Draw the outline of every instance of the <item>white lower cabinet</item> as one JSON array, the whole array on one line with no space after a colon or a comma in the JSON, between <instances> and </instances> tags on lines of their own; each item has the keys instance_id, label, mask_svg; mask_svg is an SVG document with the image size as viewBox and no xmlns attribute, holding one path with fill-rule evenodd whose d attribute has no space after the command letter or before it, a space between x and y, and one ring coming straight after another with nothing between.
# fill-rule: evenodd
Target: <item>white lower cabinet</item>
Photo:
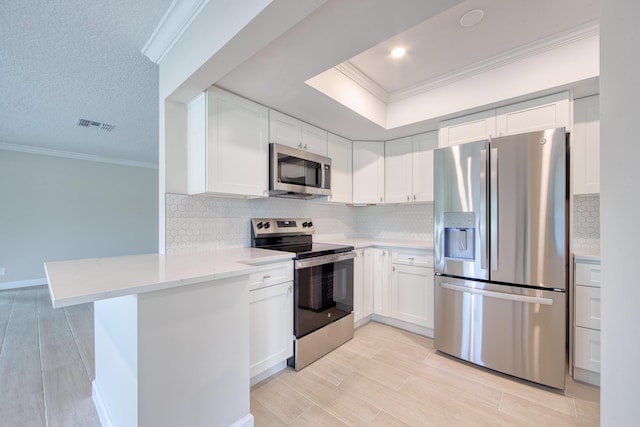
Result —
<instances>
[{"instance_id":1,"label":"white lower cabinet","mask_svg":"<svg viewBox=\"0 0 640 427\"><path fill-rule=\"evenodd\" d=\"M293 281L281 283L256 289L249 292L250 306L250 377L254 377L278 365L293 355Z\"/></svg>"},{"instance_id":2,"label":"white lower cabinet","mask_svg":"<svg viewBox=\"0 0 640 427\"><path fill-rule=\"evenodd\" d=\"M578 380L596 385L600 384L601 315L600 310L601 299L600 294L601 289L600 274L601 270L599 264L576 262L574 272L573 299L574 303L573 334L573 377Z\"/></svg>"},{"instance_id":3,"label":"white lower cabinet","mask_svg":"<svg viewBox=\"0 0 640 427\"><path fill-rule=\"evenodd\" d=\"M354 259L354 322L358 327L360 322L373 314L373 280L374 252L373 248L368 248L364 249L355 249L356 256Z\"/></svg>"},{"instance_id":4,"label":"white lower cabinet","mask_svg":"<svg viewBox=\"0 0 640 427\"><path fill-rule=\"evenodd\" d=\"M433 329L434 321L434 273L433 268L429 268L410 265L397 264L393 264L392 269L391 294L391 318Z\"/></svg>"},{"instance_id":5,"label":"white lower cabinet","mask_svg":"<svg viewBox=\"0 0 640 427\"><path fill-rule=\"evenodd\" d=\"M389 294L390 282L391 258L390 249L374 248L373 253L373 313L382 316L390 316L390 292Z\"/></svg>"}]
</instances>

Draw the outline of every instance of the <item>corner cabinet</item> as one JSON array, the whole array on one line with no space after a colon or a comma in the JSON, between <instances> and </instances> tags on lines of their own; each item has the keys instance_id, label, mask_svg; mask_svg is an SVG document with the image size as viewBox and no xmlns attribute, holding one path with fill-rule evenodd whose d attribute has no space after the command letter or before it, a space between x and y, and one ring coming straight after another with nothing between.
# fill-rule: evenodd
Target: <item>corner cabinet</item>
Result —
<instances>
[{"instance_id":1,"label":"corner cabinet","mask_svg":"<svg viewBox=\"0 0 640 427\"><path fill-rule=\"evenodd\" d=\"M268 195L268 183L267 179L269 110L265 107L217 88L212 87L192 101L187 108L187 120L188 194L192 195L205 193L232 196L255 197L264 197Z\"/></svg>"},{"instance_id":2,"label":"corner cabinet","mask_svg":"<svg viewBox=\"0 0 640 427\"><path fill-rule=\"evenodd\" d=\"M376 204L384 202L385 185L384 142L380 141L353 141L353 204Z\"/></svg>"},{"instance_id":3,"label":"corner cabinet","mask_svg":"<svg viewBox=\"0 0 640 427\"><path fill-rule=\"evenodd\" d=\"M573 132L571 136L572 147L573 175L573 188L574 194L592 194L600 192L600 129L599 106L599 95L574 100L574 123Z\"/></svg>"},{"instance_id":4,"label":"corner cabinet","mask_svg":"<svg viewBox=\"0 0 640 427\"><path fill-rule=\"evenodd\" d=\"M402 203L429 202L433 201L433 151L438 145L438 133L434 131L385 142L385 203Z\"/></svg>"},{"instance_id":5,"label":"corner cabinet","mask_svg":"<svg viewBox=\"0 0 640 427\"><path fill-rule=\"evenodd\" d=\"M328 132L292 117L279 112L275 110L269 110L269 142L278 143L327 157L327 144Z\"/></svg>"},{"instance_id":6,"label":"corner cabinet","mask_svg":"<svg viewBox=\"0 0 640 427\"><path fill-rule=\"evenodd\" d=\"M331 196L328 197L328 201L332 202L349 204L353 202L352 191L352 141L330 133L328 135L328 157L331 158Z\"/></svg>"}]
</instances>

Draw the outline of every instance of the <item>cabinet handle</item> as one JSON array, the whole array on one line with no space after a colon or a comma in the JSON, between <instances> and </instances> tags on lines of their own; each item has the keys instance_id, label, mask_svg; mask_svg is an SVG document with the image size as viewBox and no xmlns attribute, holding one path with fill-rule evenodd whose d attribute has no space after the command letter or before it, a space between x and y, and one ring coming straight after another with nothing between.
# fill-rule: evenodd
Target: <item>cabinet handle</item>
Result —
<instances>
[{"instance_id":1,"label":"cabinet handle","mask_svg":"<svg viewBox=\"0 0 640 427\"><path fill-rule=\"evenodd\" d=\"M383 201L383 197L381 195L380 200L381 203Z\"/></svg>"},{"instance_id":2,"label":"cabinet handle","mask_svg":"<svg viewBox=\"0 0 640 427\"><path fill-rule=\"evenodd\" d=\"M288 288L288 292L291 293L292 293L293 289L292 291L292 287L291 284Z\"/></svg>"},{"instance_id":3,"label":"cabinet handle","mask_svg":"<svg viewBox=\"0 0 640 427\"><path fill-rule=\"evenodd\" d=\"M416 258L413 257L408 257L408 260L412 261Z\"/></svg>"},{"instance_id":4,"label":"cabinet handle","mask_svg":"<svg viewBox=\"0 0 640 427\"><path fill-rule=\"evenodd\" d=\"M271 275L264 275L263 278L263 280L267 280L271 278Z\"/></svg>"},{"instance_id":5,"label":"cabinet handle","mask_svg":"<svg viewBox=\"0 0 640 427\"><path fill-rule=\"evenodd\" d=\"M414 202L416 200L416 196L414 193L413 198Z\"/></svg>"},{"instance_id":6,"label":"cabinet handle","mask_svg":"<svg viewBox=\"0 0 640 427\"><path fill-rule=\"evenodd\" d=\"M410 196L408 194L407 196L407 202L411 201L410 200Z\"/></svg>"},{"instance_id":7,"label":"cabinet handle","mask_svg":"<svg viewBox=\"0 0 640 427\"><path fill-rule=\"evenodd\" d=\"M395 272L395 266L392 266L392 271Z\"/></svg>"},{"instance_id":8,"label":"cabinet handle","mask_svg":"<svg viewBox=\"0 0 640 427\"><path fill-rule=\"evenodd\" d=\"M302 148L302 144L301 141L298 145L298 148Z\"/></svg>"},{"instance_id":9,"label":"cabinet handle","mask_svg":"<svg viewBox=\"0 0 640 427\"><path fill-rule=\"evenodd\" d=\"M308 149L308 145L306 143L304 146L304 149Z\"/></svg>"}]
</instances>

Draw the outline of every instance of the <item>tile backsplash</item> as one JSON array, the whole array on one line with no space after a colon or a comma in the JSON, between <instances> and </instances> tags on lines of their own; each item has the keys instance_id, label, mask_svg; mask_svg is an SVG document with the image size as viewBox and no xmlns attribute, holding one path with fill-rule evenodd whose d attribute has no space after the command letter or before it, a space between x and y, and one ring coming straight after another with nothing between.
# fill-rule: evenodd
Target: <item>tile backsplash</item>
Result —
<instances>
[{"instance_id":1,"label":"tile backsplash","mask_svg":"<svg viewBox=\"0 0 640 427\"><path fill-rule=\"evenodd\" d=\"M573 245L574 249L599 249L600 245L600 199L599 194L592 194L588 195L578 195L574 196L573 213Z\"/></svg>"},{"instance_id":2,"label":"tile backsplash","mask_svg":"<svg viewBox=\"0 0 640 427\"><path fill-rule=\"evenodd\" d=\"M432 239L433 219L433 204L427 204L365 207L351 207L302 200L275 198L254 199L248 200L242 199L166 194L166 248L169 253L186 248L201 248L242 247L251 245L251 237L249 219L256 217L308 217L314 220L317 235L364 236L400 239Z\"/></svg>"},{"instance_id":3,"label":"tile backsplash","mask_svg":"<svg viewBox=\"0 0 640 427\"><path fill-rule=\"evenodd\" d=\"M190 196L166 193L166 243L167 253L186 248L201 248L242 247L251 245L249 219L256 217L308 217L314 220L317 235L365 236L386 239L433 240L433 204L382 205L378 206L353 207L293 199L269 198L251 200L202 196ZM599 248L600 240L599 211L599 195L582 195L574 197L573 245L575 249L586 249Z\"/></svg>"}]
</instances>

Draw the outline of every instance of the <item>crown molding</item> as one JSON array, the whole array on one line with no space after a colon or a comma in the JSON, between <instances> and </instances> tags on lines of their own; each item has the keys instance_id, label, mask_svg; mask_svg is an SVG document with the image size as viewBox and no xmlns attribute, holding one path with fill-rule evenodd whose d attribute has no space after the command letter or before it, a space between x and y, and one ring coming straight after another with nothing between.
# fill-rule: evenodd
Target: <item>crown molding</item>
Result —
<instances>
[{"instance_id":1,"label":"crown molding","mask_svg":"<svg viewBox=\"0 0 640 427\"><path fill-rule=\"evenodd\" d=\"M378 84L349 61L348 60L344 62L334 67L334 68L342 73L360 86L385 103L389 103L389 94L383 87Z\"/></svg>"},{"instance_id":2,"label":"crown molding","mask_svg":"<svg viewBox=\"0 0 640 427\"><path fill-rule=\"evenodd\" d=\"M65 158L111 164L122 166L137 167L151 169L159 169L158 165L152 163L101 156L51 149L40 147L31 146L9 143L0 141L0 150L4 150L11 151L48 156Z\"/></svg>"},{"instance_id":3,"label":"crown molding","mask_svg":"<svg viewBox=\"0 0 640 427\"><path fill-rule=\"evenodd\" d=\"M157 64L161 62L167 53L174 45L184 32L207 4L210 0L174 0L145 45L141 50L142 54L146 56L152 61Z\"/></svg>"},{"instance_id":4,"label":"crown molding","mask_svg":"<svg viewBox=\"0 0 640 427\"><path fill-rule=\"evenodd\" d=\"M388 103L390 103L415 96L486 72L537 55L599 35L599 21L593 21L588 23L520 47L459 69L451 73L421 82L406 88L393 92L389 94Z\"/></svg>"}]
</instances>

